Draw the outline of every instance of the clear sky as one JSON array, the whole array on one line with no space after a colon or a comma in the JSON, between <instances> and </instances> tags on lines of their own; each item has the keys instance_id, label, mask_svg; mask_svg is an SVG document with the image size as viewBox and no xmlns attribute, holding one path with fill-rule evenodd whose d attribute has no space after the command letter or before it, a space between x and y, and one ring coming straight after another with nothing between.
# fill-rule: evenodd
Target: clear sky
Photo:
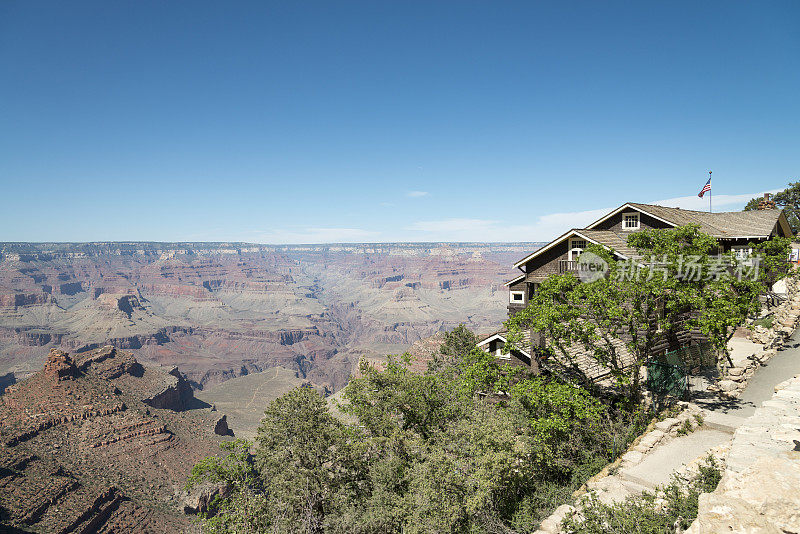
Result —
<instances>
[{"instance_id":1,"label":"clear sky","mask_svg":"<svg viewBox=\"0 0 800 534\"><path fill-rule=\"evenodd\" d=\"M459 1L270 2L58 1L0 0L0 241L188 240L265 242L548 240L564 229L584 224L599 211L631 201L705 207L692 201L712 169L714 202L720 210L739 209L749 197L800 178L800 1L541 2Z\"/></svg>"}]
</instances>

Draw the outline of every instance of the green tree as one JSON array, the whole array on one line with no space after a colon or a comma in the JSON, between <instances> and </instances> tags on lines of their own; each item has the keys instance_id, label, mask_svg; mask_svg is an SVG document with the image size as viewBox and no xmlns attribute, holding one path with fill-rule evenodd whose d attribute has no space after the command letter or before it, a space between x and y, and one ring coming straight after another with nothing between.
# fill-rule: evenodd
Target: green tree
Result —
<instances>
[{"instance_id":1,"label":"green tree","mask_svg":"<svg viewBox=\"0 0 800 534\"><path fill-rule=\"evenodd\" d=\"M649 230L632 234L627 240L641 255L659 259L660 265L669 281L665 294L665 308L669 317L664 330L668 332L698 328L707 339L719 356L729 359L727 344L735 328L760 309L759 295L766 290L763 280L764 271L758 272L753 269L748 269L731 254L717 255L721 247L717 240L701 232L696 224L670 229Z\"/></svg>"},{"instance_id":2,"label":"green tree","mask_svg":"<svg viewBox=\"0 0 800 534\"><path fill-rule=\"evenodd\" d=\"M311 388L300 387L275 400L268 406L257 432L255 458L255 464L265 485L273 528L281 532L323 532L337 512L337 504L343 495L357 494L364 483L353 445L358 439L356 429L347 427L329 413L326 402Z\"/></svg>"},{"instance_id":3,"label":"green tree","mask_svg":"<svg viewBox=\"0 0 800 534\"><path fill-rule=\"evenodd\" d=\"M783 208L793 232L796 233L800 230L800 181L798 182L790 182L786 189L774 195L773 199L778 207Z\"/></svg>"},{"instance_id":4,"label":"green tree","mask_svg":"<svg viewBox=\"0 0 800 534\"><path fill-rule=\"evenodd\" d=\"M208 510L201 515L204 519L203 525L206 532L215 533L236 532L253 533L266 531L271 524L264 487L250 451L252 444L246 440L237 440L221 443L220 448L226 453L220 457L209 457L202 460L193 467L187 485L188 490L207 482L220 485L224 488L221 494L213 499Z\"/></svg>"},{"instance_id":5,"label":"green tree","mask_svg":"<svg viewBox=\"0 0 800 534\"><path fill-rule=\"evenodd\" d=\"M628 280L627 273L628 265L614 261L608 251L591 244L584 253L593 253L604 258L609 267L610 275L585 284L572 274L552 275L542 283L526 308L507 321L510 345L515 347L520 341L524 330L531 328L544 334L556 357L550 361L550 366L561 365L564 371L587 387L593 387L590 377L586 376L579 360L581 352L609 369L616 386L623 391L631 406L637 405L640 397L640 368L648 359L661 331L670 326L670 316L659 314L671 282L659 276L638 275L639 280Z\"/></svg>"},{"instance_id":6,"label":"green tree","mask_svg":"<svg viewBox=\"0 0 800 534\"><path fill-rule=\"evenodd\" d=\"M344 393L347 403L342 406L344 412L357 418L367 431L374 436L388 437L398 430L410 431L425 439L429 439L435 429L440 429L463 414L469 400L444 373L413 373L409 367L410 356L406 354L400 357L390 356L384 370L378 369L362 360L360 367L361 378L353 378L346 387Z\"/></svg>"},{"instance_id":7,"label":"green tree","mask_svg":"<svg viewBox=\"0 0 800 534\"><path fill-rule=\"evenodd\" d=\"M458 362L471 352L475 348L478 341L477 336L462 324L461 324L445 334L445 339L438 352L433 355L433 359L429 364L430 369L434 371L444 369L453 369L458 366Z\"/></svg>"},{"instance_id":8,"label":"green tree","mask_svg":"<svg viewBox=\"0 0 800 534\"><path fill-rule=\"evenodd\" d=\"M754 211L758 210L760 202L764 199L761 197L757 197L750 200L749 200L743 209L743 211Z\"/></svg>"},{"instance_id":9,"label":"green tree","mask_svg":"<svg viewBox=\"0 0 800 534\"><path fill-rule=\"evenodd\" d=\"M475 347L456 361L459 368L413 373L407 356L390 358L384 370L361 364L361 377L352 379L345 391L344 409L352 422L345 423L331 417L324 400L310 388L298 388L269 404L251 452L247 441L226 443L224 457L205 459L193 469L192 484L207 481L221 482L228 488L204 517L203 527L208 532L372 533L421 533L534 532L543 518L624 447L635 432L627 419L581 388L517 371ZM476 390L506 392L486 400L477 399Z\"/></svg>"},{"instance_id":10,"label":"green tree","mask_svg":"<svg viewBox=\"0 0 800 534\"><path fill-rule=\"evenodd\" d=\"M501 362L493 355L475 347L471 352L463 357L458 367L458 377L457 384L462 393L470 397L479 392L484 394L507 393L511 390L512 385L529 374L525 367L511 365L509 362Z\"/></svg>"},{"instance_id":11,"label":"green tree","mask_svg":"<svg viewBox=\"0 0 800 534\"><path fill-rule=\"evenodd\" d=\"M758 243L749 243L754 255L760 259L759 266L758 279L768 291L779 280L786 277L792 273L792 265L787 260L791 252L791 239L778 237Z\"/></svg>"},{"instance_id":12,"label":"green tree","mask_svg":"<svg viewBox=\"0 0 800 534\"><path fill-rule=\"evenodd\" d=\"M478 403L473 410L443 431L439 432L425 445L424 461L414 462L411 472L409 488L413 504L406 528L408 532L468 532L487 531L479 526L502 524L503 518L514 508L520 494L530 491L535 472L530 460L532 456L532 445L519 418L512 412L487 403Z\"/></svg>"}]
</instances>

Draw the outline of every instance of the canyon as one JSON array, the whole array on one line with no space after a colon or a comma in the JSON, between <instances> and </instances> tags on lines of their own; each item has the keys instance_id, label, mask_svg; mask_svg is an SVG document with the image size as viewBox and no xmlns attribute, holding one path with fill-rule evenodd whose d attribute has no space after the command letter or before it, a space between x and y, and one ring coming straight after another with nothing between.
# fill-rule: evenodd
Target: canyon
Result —
<instances>
[{"instance_id":1,"label":"canyon","mask_svg":"<svg viewBox=\"0 0 800 534\"><path fill-rule=\"evenodd\" d=\"M268 402L292 388L306 385L333 395L346 384L361 358L379 362L387 355L434 345L442 332L462 323L478 333L495 329L506 316L507 293L503 284L511 276L510 265L536 244L419 244L270 246L221 243L1 243L0 248L0 488L0 525L13 531L72 532L191 532L193 514L204 508L218 488L203 488L190 494L183 487L194 463L220 452L219 444L234 437L252 438Z\"/></svg>"},{"instance_id":2,"label":"canyon","mask_svg":"<svg viewBox=\"0 0 800 534\"><path fill-rule=\"evenodd\" d=\"M311 245L261 245L237 243L0 243L0 389L31 375L43 366L49 348L58 348L78 354L108 345L128 351L143 363L177 369L195 390L216 386L230 379L275 368L285 369L324 392L332 393L344 386L360 358L379 358L388 353L403 352L415 342L462 323L477 333L494 330L506 316L507 297L503 283L512 277L511 264L538 246L534 243L415 243Z\"/></svg>"}]
</instances>

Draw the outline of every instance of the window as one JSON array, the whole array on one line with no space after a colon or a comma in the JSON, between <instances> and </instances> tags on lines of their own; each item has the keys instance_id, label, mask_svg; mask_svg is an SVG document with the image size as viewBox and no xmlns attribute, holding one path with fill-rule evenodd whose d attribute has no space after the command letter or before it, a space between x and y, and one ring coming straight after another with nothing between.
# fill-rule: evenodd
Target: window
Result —
<instances>
[{"instance_id":1,"label":"window","mask_svg":"<svg viewBox=\"0 0 800 534\"><path fill-rule=\"evenodd\" d=\"M752 256L752 248L748 246L732 246L731 249L737 262L740 262L744 265L752 266L754 263Z\"/></svg>"},{"instance_id":2,"label":"window","mask_svg":"<svg viewBox=\"0 0 800 534\"><path fill-rule=\"evenodd\" d=\"M733 246L732 251L734 252L736 260L746 260L750 257L752 253L752 249L747 246Z\"/></svg>"},{"instance_id":3,"label":"window","mask_svg":"<svg viewBox=\"0 0 800 534\"><path fill-rule=\"evenodd\" d=\"M635 230L640 228L639 213L623 213L622 230Z\"/></svg>"},{"instance_id":4,"label":"window","mask_svg":"<svg viewBox=\"0 0 800 534\"><path fill-rule=\"evenodd\" d=\"M587 246L586 240L582 239L570 239L569 252L569 260L573 261L577 260L580 255Z\"/></svg>"},{"instance_id":5,"label":"window","mask_svg":"<svg viewBox=\"0 0 800 534\"><path fill-rule=\"evenodd\" d=\"M510 294L510 303L515 304L520 304L524 303L524 291L511 291Z\"/></svg>"}]
</instances>

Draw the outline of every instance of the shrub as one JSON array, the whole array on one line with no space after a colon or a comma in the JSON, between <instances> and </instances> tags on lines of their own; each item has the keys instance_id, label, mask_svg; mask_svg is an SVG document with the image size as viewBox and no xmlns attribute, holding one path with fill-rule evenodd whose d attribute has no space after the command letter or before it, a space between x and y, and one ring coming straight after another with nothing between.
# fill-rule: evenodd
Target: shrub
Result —
<instances>
[{"instance_id":1,"label":"shrub","mask_svg":"<svg viewBox=\"0 0 800 534\"><path fill-rule=\"evenodd\" d=\"M687 482L674 477L670 483L654 492L648 492L628 498L624 501L611 504L602 503L593 493L584 501L582 509L567 516L561 524L564 534L627 534L633 532L641 534L668 534L688 528L697 516L699 494L713 491L720 481L722 474L718 462L710 455L700 467L697 475Z\"/></svg>"}]
</instances>

